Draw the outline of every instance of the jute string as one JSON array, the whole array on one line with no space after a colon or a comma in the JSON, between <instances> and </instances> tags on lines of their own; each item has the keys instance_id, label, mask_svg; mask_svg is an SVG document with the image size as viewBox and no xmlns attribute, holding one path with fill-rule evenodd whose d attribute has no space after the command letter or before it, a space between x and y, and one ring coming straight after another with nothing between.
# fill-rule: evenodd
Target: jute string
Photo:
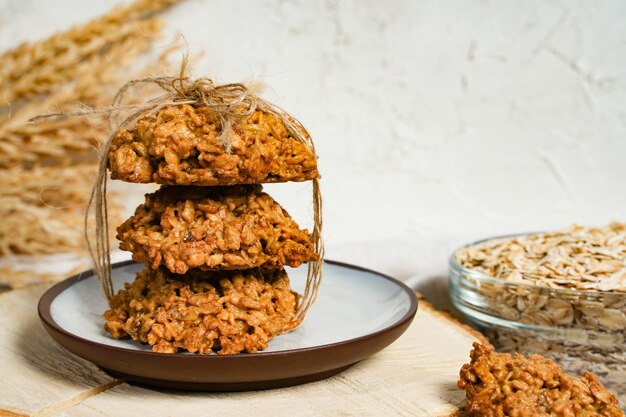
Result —
<instances>
[{"instance_id":1,"label":"jute string","mask_svg":"<svg viewBox=\"0 0 626 417\"><path fill-rule=\"evenodd\" d=\"M212 109L219 118L222 128L220 138L226 152L231 152L231 133L233 123L251 114L257 109L274 115L280 118L293 138L306 144L315 152L314 145L307 131L296 119L280 108L251 93L245 85L238 83L217 85L209 78L190 79L185 74L186 59L178 77L155 77L132 80L123 85L115 96L111 106L103 109L83 109L75 112L55 113L34 117L31 121L47 118L102 114L108 115L111 126L111 134L99 149L98 174L89 201L84 221L86 242L94 264L94 270L98 277L104 293L109 301L115 295L112 281L107 204L108 156L113 139L121 128L130 126L140 118L153 114L166 106L184 104L207 106ZM308 264L307 278L305 289L300 299L294 320L302 321L315 301L321 281L323 264L322 219L322 199L318 179L312 180L314 223L312 235L314 247L319 259ZM143 104L133 105L125 105L124 100L127 93L143 85L156 86L160 88L161 94ZM88 224L93 210L95 221L95 239L90 235ZM120 115L125 112L131 112L119 122Z\"/></svg>"}]
</instances>

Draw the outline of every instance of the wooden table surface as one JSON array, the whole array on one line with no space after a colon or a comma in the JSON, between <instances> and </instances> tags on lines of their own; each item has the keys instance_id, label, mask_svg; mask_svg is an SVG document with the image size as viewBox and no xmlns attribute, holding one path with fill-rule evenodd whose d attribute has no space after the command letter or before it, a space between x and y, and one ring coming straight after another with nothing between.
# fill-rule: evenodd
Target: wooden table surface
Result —
<instances>
[{"instance_id":1,"label":"wooden table surface","mask_svg":"<svg viewBox=\"0 0 626 417\"><path fill-rule=\"evenodd\" d=\"M294 387L263 391L235 393L197 393L156 390L132 385L110 376L94 365L64 350L46 333L39 320L36 309L37 301L48 284L0 293L0 416L172 416L176 415L197 416L215 413L227 416L307 416L311 415L328 416L439 416L455 414L464 401L464 392L456 388L459 368L467 361L472 342L484 340L481 335L432 308L428 303L421 301L416 317L406 333L389 347L338 375L325 380Z\"/></svg>"}]
</instances>

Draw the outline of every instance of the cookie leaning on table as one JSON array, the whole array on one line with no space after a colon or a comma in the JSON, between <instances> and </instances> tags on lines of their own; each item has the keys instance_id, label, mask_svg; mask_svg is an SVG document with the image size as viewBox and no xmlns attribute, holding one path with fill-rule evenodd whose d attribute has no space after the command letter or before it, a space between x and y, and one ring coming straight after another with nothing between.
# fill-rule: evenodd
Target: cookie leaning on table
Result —
<instances>
[{"instance_id":1,"label":"cookie leaning on table","mask_svg":"<svg viewBox=\"0 0 626 417\"><path fill-rule=\"evenodd\" d=\"M233 123L228 135L223 135L222 119L210 108L202 105L179 104L166 106L154 114L150 114L139 119L134 126L121 129L113 139L108 155L109 167L112 178L130 182L205 186L296 181L304 181L319 178L315 152L311 145L293 137L279 116L257 109Z\"/></svg>"},{"instance_id":2,"label":"cookie leaning on table","mask_svg":"<svg viewBox=\"0 0 626 417\"><path fill-rule=\"evenodd\" d=\"M538 354L527 356L496 352L491 348L474 342L474 349L470 352L471 362L462 366L458 387L466 391L467 403L466 411L470 416L481 417L520 416L581 417L624 417L615 396L607 391L594 374L586 372L578 379L566 373L557 363Z\"/></svg>"},{"instance_id":3,"label":"cookie leaning on table","mask_svg":"<svg viewBox=\"0 0 626 417\"><path fill-rule=\"evenodd\" d=\"M215 270L246 269L256 267L297 267L303 263L319 259L308 231L300 228L284 209L267 194L262 192L262 185L216 187L165 186L155 193L147 194L145 202L137 208L135 214L117 228L120 248L133 253L133 259L155 268L164 265L173 273L184 274L190 269Z\"/></svg>"}]
</instances>

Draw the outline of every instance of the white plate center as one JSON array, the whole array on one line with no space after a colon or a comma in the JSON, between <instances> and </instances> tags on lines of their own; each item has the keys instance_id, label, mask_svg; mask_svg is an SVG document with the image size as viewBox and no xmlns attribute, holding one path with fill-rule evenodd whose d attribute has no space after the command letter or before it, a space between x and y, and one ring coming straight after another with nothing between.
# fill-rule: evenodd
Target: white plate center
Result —
<instances>
[{"instance_id":1,"label":"white plate center","mask_svg":"<svg viewBox=\"0 0 626 417\"><path fill-rule=\"evenodd\" d=\"M271 340L265 352L307 348L340 342L364 336L386 328L396 323L409 311L411 304L411 295L406 292L402 286L377 274L343 266L325 263L324 274L317 301L310 311L304 323L294 331L280 335ZM129 349L151 351L149 346L126 339L112 339L104 329L103 313L108 307L97 279L91 274L84 276L79 282L67 288L56 297L51 305L51 314L54 321L66 331L82 338L106 345ZM113 268L113 279L116 290L123 287L124 282L133 282L136 273L144 266L137 263ZM287 269L293 290L302 293L306 277L306 265L296 269Z\"/></svg>"}]
</instances>

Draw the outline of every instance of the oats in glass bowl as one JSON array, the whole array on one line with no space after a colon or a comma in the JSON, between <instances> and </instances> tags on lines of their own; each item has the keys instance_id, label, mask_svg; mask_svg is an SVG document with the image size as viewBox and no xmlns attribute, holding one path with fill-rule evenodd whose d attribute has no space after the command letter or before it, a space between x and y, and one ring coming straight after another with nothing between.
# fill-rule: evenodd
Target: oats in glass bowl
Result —
<instances>
[{"instance_id":1,"label":"oats in glass bowl","mask_svg":"<svg viewBox=\"0 0 626 417\"><path fill-rule=\"evenodd\" d=\"M618 395L623 404L626 400L626 240L626 224L613 223L601 228L587 228L575 226L560 232L539 233L490 239L464 246L455 252L450 260L451 299L454 304L469 320L480 326L498 349L526 353L539 353L557 360L570 373L594 372L607 387Z\"/></svg>"}]
</instances>

